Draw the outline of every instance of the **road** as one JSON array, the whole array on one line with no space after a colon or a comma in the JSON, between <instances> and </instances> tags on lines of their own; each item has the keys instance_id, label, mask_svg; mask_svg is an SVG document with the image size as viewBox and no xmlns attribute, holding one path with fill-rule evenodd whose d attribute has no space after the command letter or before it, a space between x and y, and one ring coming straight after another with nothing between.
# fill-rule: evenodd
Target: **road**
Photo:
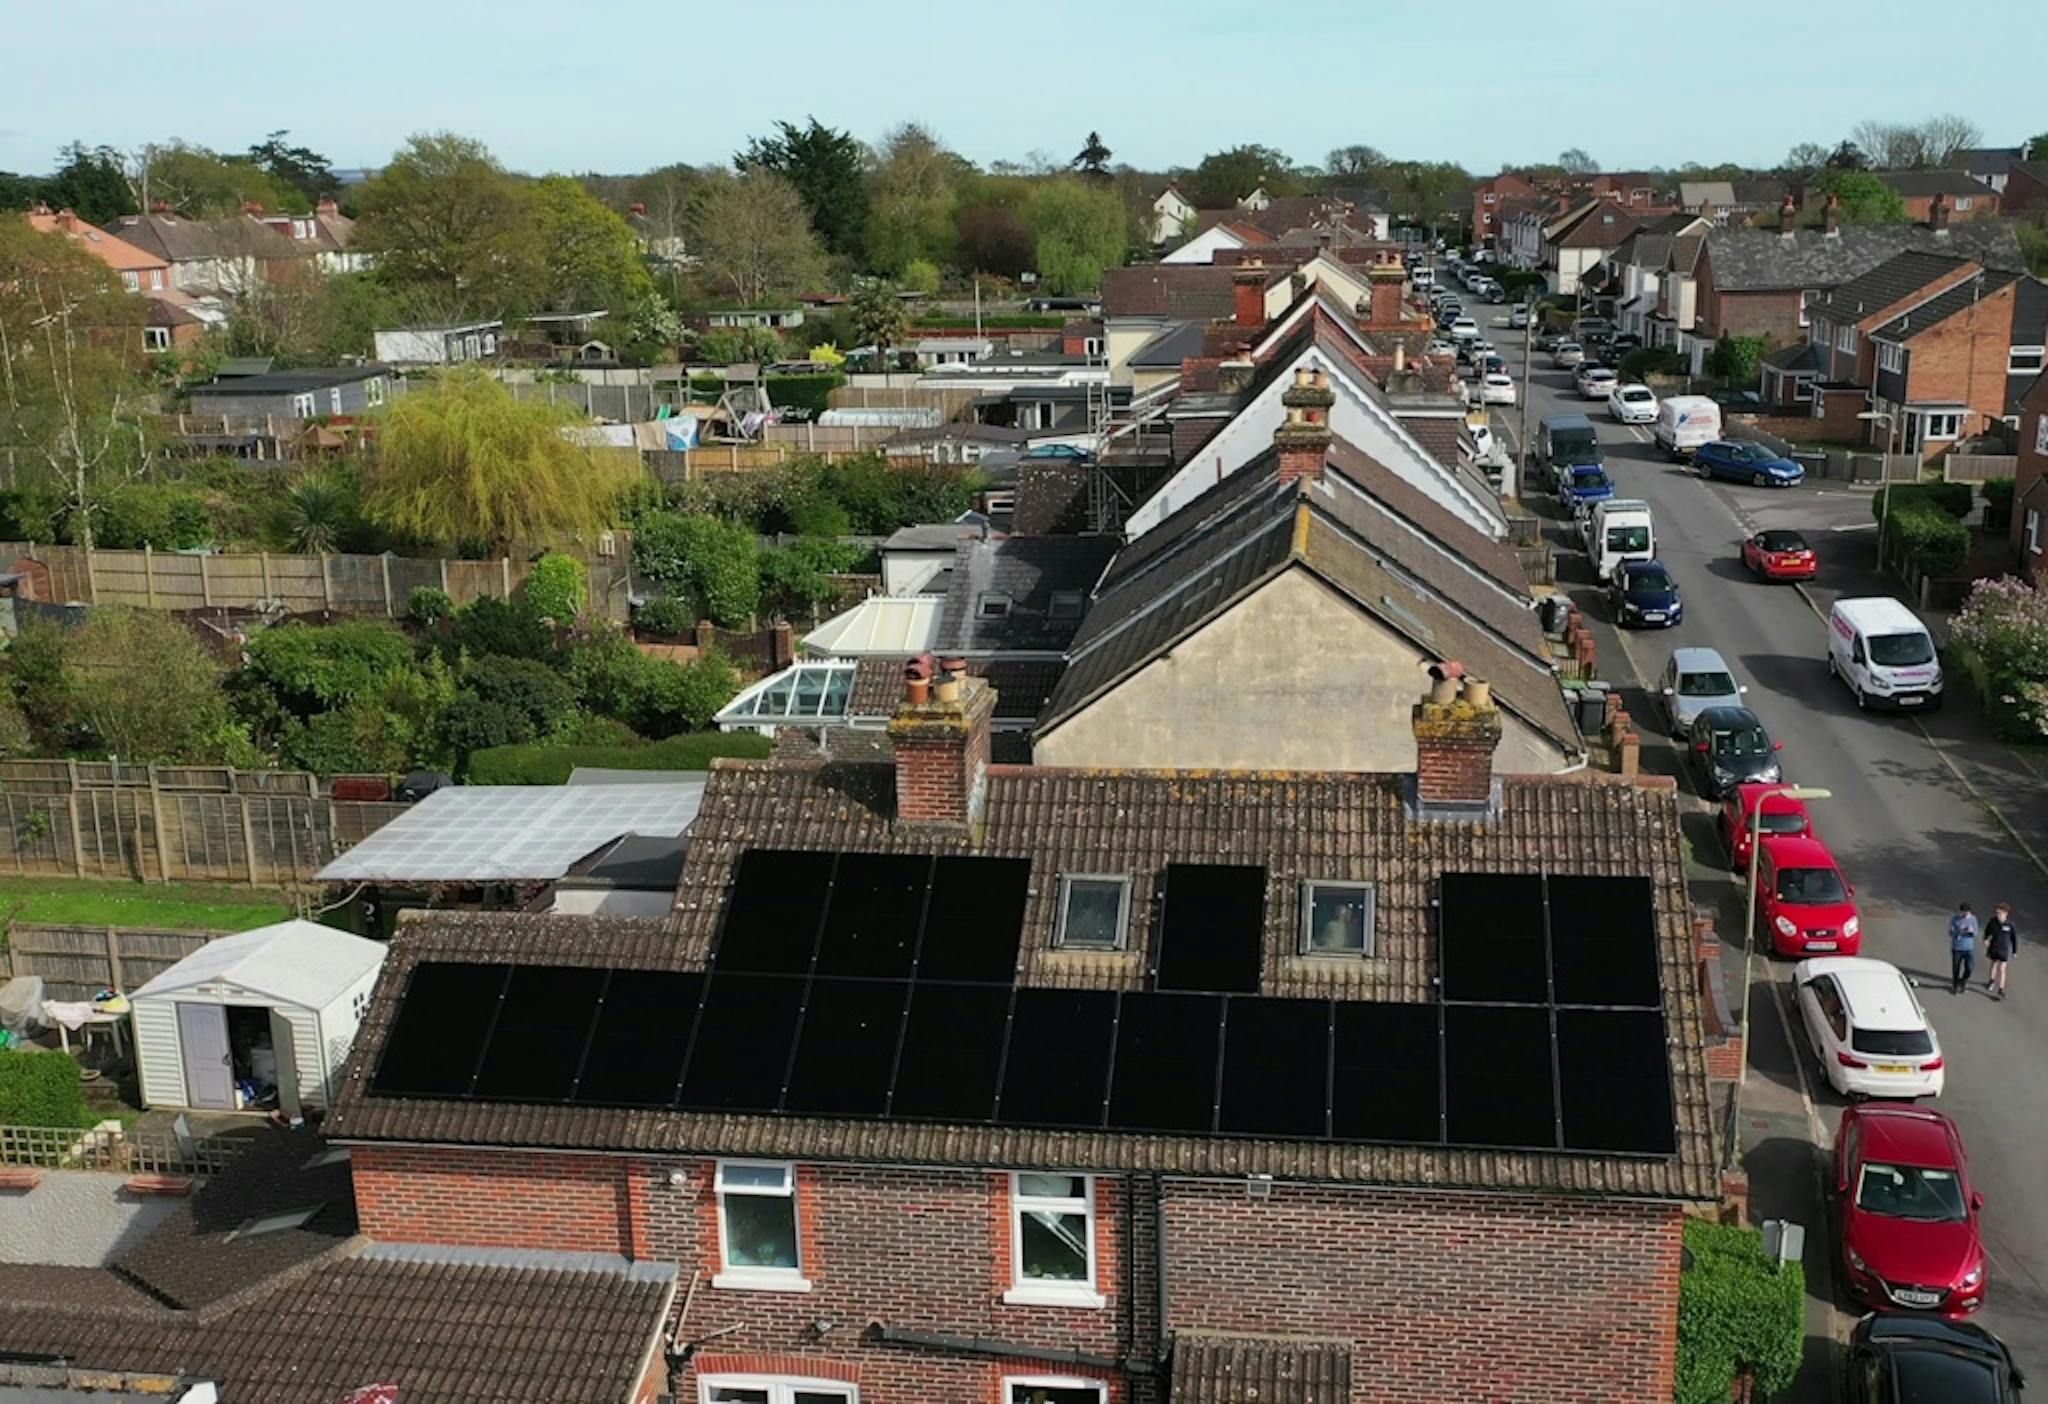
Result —
<instances>
[{"instance_id":1,"label":"road","mask_svg":"<svg viewBox=\"0 0 2048 1404\"><path fill-rule=\"evenodd\" d=\"M1645 736L1644 769L1674 774L1678 762L1644 690L1678 645L1716 647L1750 689L1747 700L1778 741L1787 779L1832 790L1833 799L1813 802L1817 825L1855 886L1864 928L1863 952L1913 973L1947 1056L1947 1090L1936 1105L1957 1120L1969 1148L1991 1268L1983 1323L2001 1335L2035 1379L2048 1379L2048 1197L2039 1192L2048 1134L2048 873L2034 855L2048 856L2048 797L2018 756L1989 738L1966 700L1924 716L1864 715L1824 665L1824 611L1840 595L1890 592L1877 574L1868 492L1820 481L1785 490L1704 483L1656 454L1646 427L1623 427L1573 392L1569 376L1536 351L1530 379L1530 433L1545 414L1583 410L1596 423L1618 494L1650 502L1660 557L1680 585L1686 610L1678 628L1617 633L1583 556L1551 511L1561 579L1597 632L1600 675L1616 682ZM1799 1211L1801 1180L1829 1154L1842 1103L1827 1087L1799 1033L1795 1053L1786 1044L1791 963L1759 958L1755 1005L1780 1016L1757 1027L1743 1140L1758 1213L1807 1220L1809 1279L1820 1296L1831 1295L1838 1229ZM1946 918L1960 899L1986 914L1996 900L2010 901L2023 939L2008 1000L1993 1003L1979 987L1958 998L1947 991ZM1703 801L1688 799L1686 825L1694 901L1716 912L1724 940L1736 945L1744 922L1741 899ZM1820 579L1805 588L1756 582L1740 565L1741 538L1763 527L1800 528L1822 555ZM1522 338L1496 309L1481 309L1481 325L1522 381ZM1787 1142L1799 1125L1774 1109L1806 1106L1822 1153ZM1808 1351L1816 1370L1831 1352L1817 1339ZM1834 1304L1852 1317L1862 1312L1843 1298ZM1821 1299L1810 1320L1830 1317Z\"/></svg>"}]
</instances>

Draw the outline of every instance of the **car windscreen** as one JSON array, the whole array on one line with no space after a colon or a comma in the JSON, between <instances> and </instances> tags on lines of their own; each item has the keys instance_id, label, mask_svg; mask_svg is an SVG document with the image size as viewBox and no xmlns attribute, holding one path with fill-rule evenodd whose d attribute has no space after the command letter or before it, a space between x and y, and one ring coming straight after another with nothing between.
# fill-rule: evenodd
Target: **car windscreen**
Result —
<instances>
[{"instance_id":1,"label":"car windscreen","mask_svg":"<svg viewBox=\"0 0 2048 1404\"><path fill-rule=\"evenodd\" d=\"M1778 873L1776 895L1780 900L1796 905L1832 905L1847 901L1846 889L1840 874L1833 868L1786 868Z\"/></svg>"},{"instance_id":2,"label":"car windscreen","mask_svg":"<svg viewBox=\"0 0 2048 1404\"><path fill-rule=\"evenodd\" d=\"M1631 388L1621 391L1621 397L1624 402L1633 404L1650 402L1654 397L1651 391L1641 388Z\"/></svg>"},{"instance_id":3,"label":"car windscreen","mask_svg":"<svg viewBox=\"0 0 2048 1404\"><path fill-rule=\"evenodd\" d=\"M1803 537L1796 531L1765 531L1758 535L1758 545L1762 550L1770 552L1795 552L1807 549L1807 545Z\"/></svg>"},{"instance_id":4,"label":"car windscreen","mask_svg":"<svg viewBox=\"0 0 2048 1404\"><path fill-rule=\"evenodd\" d=\"M1926 1029L1908 1030L1879 1030L1854 1028L1851 1037L1851 1046L1856 1051L1873 1055L1922 1056L1933 1053L1934 1048L1931 1035Z\"/></svg>"},{"instance_id":5,"label":"car windscreen","mask_svg":"<svg viewBox=\"0 0 2048 1404\"><path fill-rule=\"evenodd\" d=\"M1904 1404L1949 1404L1961 1401L1982 1401L1986 1404L2012 1397L2002 1390L1991 1364L1938 1349L1914 1349L1892 1353L1890 1363L1897 1399Z\"/></svg>"},{"instance_id":6,"label":"car windscreen","mask_svg":"<svg viewBox=\"0 0 2048 1404\"><path fill-rule=\"evenodd\" d=\"M1760 827L1764 834L1793 835L1807 832L1808 822L1806 814L1795 811L1774 810L1767 808L1763 812Z\"/></svg>"},{"instance_id":7,"label":"car windscreen","mask_svg":"<svg viewBox=\"0 0 2048 1404\"><path fill-rule=\"evenodd\" d=\"M1930 637L1924 632L1871 635L1868 642L1871 662L1886 666L1911 666L1925 664L1933 660L1934 654Z\"/></svg>"},{"instance_id":8,"label":"car windscreen","mask_svg":"<svg viewBox=\"0 0 2048 1404\"><path fill-rule=\"evenodd\" d=\"M1659 569L1635 569L1627 572L1625 579L1625 588L1631 592L1653 593L1662 594L1671 592L1675 589L1668 574Z\"/></svg>"},{"instance_id":9,"label":"car windscreen","mask_svg":"<svg viewBox=\"0 0 2048 1404\"><path fill-rule=\"evenodd\" d=\"M1606 537L1607 550L1617 552L1648 552L1650 548L1650 528L1642 525L1609 526Z\"/></svg>"},{"instance_id":10,"label":"car windscreen","mask_svg":"<svg viewBox=\"0 0 2048 1404\"><path fill-rule=\"evenodd\" d=\"M1695 697L1733 696L1738 689L1730 674L1719 671L1681 673L1678 690L1680 696Z\"/></svg>"},{"instance_id":11,"label":"car windscreen","mask_svg":"<svg viewBox=\"0 0 2048 1404\"><path fill-rule=\"evenodd\" d=\"M1594 491L1611 488L1611 481L1602 469L1594 468L1579 468L1574 471L1571 484L1574 490L1583 492Z\"/></svg>"},{"instance_id":12,"label":"car windscreen","mask_svg":"<svg viewBox=\"0 0 2048 1404\"><path fill-rule=\"evenodd\" d=\"M1960 1222L1966 1218L1961 1182L1955 1172L1950 1170L1867 1162L1862 1169L1855 1198L1859 1209L1892 1217L1934 1222Z\"/></svg>"}]
</instances>

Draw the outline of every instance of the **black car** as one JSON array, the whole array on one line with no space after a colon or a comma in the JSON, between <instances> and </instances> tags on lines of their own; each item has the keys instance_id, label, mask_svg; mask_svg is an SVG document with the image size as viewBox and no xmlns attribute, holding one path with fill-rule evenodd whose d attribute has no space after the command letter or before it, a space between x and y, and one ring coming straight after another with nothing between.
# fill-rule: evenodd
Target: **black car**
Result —
<instances>
[{"instance_id":1,"label":"black car","mask_svg":"<svg viewBox=\"0 0 2048 1404\"><path fill-rule=\"evenodd\" d=\"M1653 560L1625 561L1615 569L1610 586L1610 601L1617 626L1675 626L1683 620L1683 604L1677 585L1661 562Z\"/></svg>"},{"instance_id":2,"label":"black car","mask_svg":"<svg viewBox=\"0 0 2048 1404\"><path fill-rule=\"evenodd\" d=\"M1546 326L1537 332L1534 339L1536 348L1546 353L1552 351L1561 340L1568 339L1564 333L1558 329Z\"/></svg>"},{"instance_id":3,"label":"black car","mask_svg":"<svg viewBox=\"0 0 2048 1404\"><path fill-rule=\"evenodd\" d=\"M1865 1317L1854 1329L1850 1342L1846 1396L1850 1404L1911 1404L1915 1401L1939 1401L1943 1404L2017 1404L2025 1379L2006 1346L1983 1327L1920 1314L1882 1313Z\"/></svg>"},{"instance_id":4,"label":"black car","mask_svg":"<svg viewBox=\"0 0 2048 1404\"><path fill-rule=\"evenodd\" d=\"M1753 712L1743 707L1724 706L1705 709L1695 717L1689 729L1686 756L1702 794L1710 800L1720 800L1742 783L1777 783L1783 778L1776 754L1782 744L1772 741Z\"/></svg>"}]
</instances>

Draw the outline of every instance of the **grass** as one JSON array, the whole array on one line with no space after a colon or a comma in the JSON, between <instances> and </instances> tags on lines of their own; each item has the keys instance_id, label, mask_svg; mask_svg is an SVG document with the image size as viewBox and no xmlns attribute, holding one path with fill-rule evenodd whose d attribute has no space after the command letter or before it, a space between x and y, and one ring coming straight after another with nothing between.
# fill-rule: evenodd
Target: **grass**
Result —
<instances>
[{"instance_id":1,"label":"grass","mask_svg":"<svg viewBox=\"0 0 2048 1404\"><path fill-rule=\"evenodd\" d=\"M283 894L274 890L223 885L149 884L118 881L0 878L0 918L10 922L150 927L239 931L282 921L295 915L295 908Z\"/></svg>"}]
</instances>

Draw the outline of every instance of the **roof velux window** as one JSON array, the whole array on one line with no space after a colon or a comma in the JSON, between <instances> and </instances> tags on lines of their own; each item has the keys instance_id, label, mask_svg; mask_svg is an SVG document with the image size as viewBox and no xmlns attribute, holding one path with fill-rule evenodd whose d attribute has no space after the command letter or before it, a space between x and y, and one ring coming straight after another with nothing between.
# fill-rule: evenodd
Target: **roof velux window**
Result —
<instances>
[{"instance_id":1,"label":"roof velux window","mask_svg":"<svg viewBox=\"0 0 2048 1404\"><path fill-rule=\"evenodd\" d=\"M977 617L984 619L1000 619L1007 618L1011 612L1013 603L1012 597L1007 593L996 591L987 591L980 595L977 605Z\"/></svg>"},{"instance_id":2,"label":"roof velux window","mask_svg":"<svg viewBox=\"0 0 2048 1404\"><path fill-rule=\"evenodd\" d=\"M1129 911L1130 878L1122 875L1067 875L1062 877L1061 907L1054 946L1064 949L1112 951L1124 948Z\"/></svg>"},{"instance_id":3,"label":"roof velux window","mask_svg":"<svg viewBox=\"0 0 2048 1404\"><path fill-rule=\"evenodd\" d=\"M252 1238L302 1227L323 1209L325 1204L314 1204L309 1206L253 1217L244 1221L228 1235L230 1240Z\"/></svg>"},{"instance_id":4,"label":"roof velux window","mask_svg":"<svg viewBox=\"0 0 2048 1404\"><path fill-rule=\"evenodd\" d=\"M1322 881L1310 881L1302 883L1300 953L1308 957L1369 957L1374 954L1374 889L1371 883Z\"/></svg>"},{"instance_id":5,"label":"roof velux window","mask_svg":"<svg viewBox=\"0 0 2048 1404\"><path fill-rule=\"evenodd\" d=\"M1077 619L1082 615L1085 598L1084 592L1076 590L1062 590L1053 593L1050 603L1050 617L1057 619Z\"/></svg>"}]
</instances>

